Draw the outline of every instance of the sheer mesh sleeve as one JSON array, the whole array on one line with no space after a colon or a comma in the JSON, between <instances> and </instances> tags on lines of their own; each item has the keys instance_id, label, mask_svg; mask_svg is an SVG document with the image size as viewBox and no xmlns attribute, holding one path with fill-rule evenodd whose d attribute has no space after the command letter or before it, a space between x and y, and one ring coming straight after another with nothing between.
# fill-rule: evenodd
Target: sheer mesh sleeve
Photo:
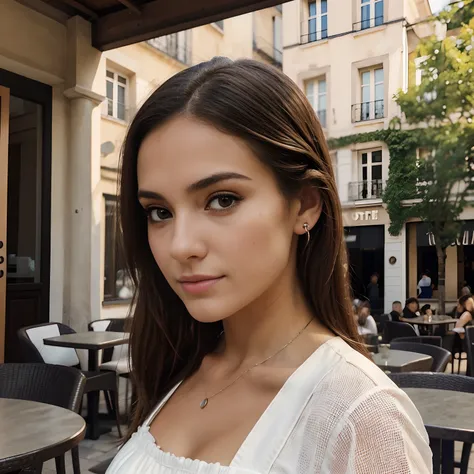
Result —
<instances>
[{"instance_id":1,"label":"sheer mesh sleeve","mask_svg":"<svg viewBox=\"0 0 474 474\"><path fill-rule=\"evenodd\" d=\"M321 471L333 474L432 474L432 456L428 443L428 439L420 415L406 394L397 388L383 388L377 387L359 398L340 421L329 443L325 459L327 466Z\"/></svg>"}]
</instances>

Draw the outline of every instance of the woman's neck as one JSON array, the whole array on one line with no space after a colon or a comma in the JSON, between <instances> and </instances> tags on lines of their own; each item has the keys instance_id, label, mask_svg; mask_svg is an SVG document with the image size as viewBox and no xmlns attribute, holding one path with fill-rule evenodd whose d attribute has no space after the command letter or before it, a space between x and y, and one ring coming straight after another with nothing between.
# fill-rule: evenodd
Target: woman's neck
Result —
<instances>
[{"instance_id":1,"label":"woman's neck","mask_svg":"<svg viewBox=\"0 0 474 474\"><path fill-rule=\"evenodd\" d=\"M249 365L257 363L274 354L297 335L313 317L307 305L303 294L297 284L291 284L284 277L276 285L247 307L223 321L224 328L223 343L221 350L221 356L227 360L230 365ZM315 320L310 326L321 327L321 332L328 331Z\"/></svg>"}]
</instances>

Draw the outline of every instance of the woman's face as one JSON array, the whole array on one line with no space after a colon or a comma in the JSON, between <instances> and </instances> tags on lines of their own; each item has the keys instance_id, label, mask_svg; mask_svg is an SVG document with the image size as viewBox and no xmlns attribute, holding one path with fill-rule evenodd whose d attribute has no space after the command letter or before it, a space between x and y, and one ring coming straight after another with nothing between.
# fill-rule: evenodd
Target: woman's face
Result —
<instances>
[{"instance_id":1,"label":"woman's face","mask_svg":"<svg viewBox=\"0 0 474 474\"><path fill-rule=\"evenodd\" d=\"M281 195L272 172L263 165L240 139L222 133L213 127L192 118L180 116L171 120L148 135L139 150L138 175L139 201L148 214L148 241L155 260L170 286L182 300L193 317L201 322L212 322L231 316L258 300L271 305L278 298L282 281L295 283L296 229L304 230L300 221L300 199L289 202Z\"/></svg>"}]
</instances>

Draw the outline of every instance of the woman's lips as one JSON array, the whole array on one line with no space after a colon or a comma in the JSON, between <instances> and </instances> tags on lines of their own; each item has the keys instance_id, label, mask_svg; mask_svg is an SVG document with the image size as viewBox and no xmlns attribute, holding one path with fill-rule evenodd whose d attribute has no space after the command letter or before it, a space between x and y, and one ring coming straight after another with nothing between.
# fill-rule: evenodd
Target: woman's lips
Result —
<instances>
[{"instance_id":1,"label":"woman's lips","mask_svg":"<svg viewBox=\"0 0 474 474\"><path fill-rule=\"evenodd\" d=\"M195 295L203 293L207 291L222 279L225 277L217 277L213 278L204 279L196 281L180 281L180 283L185 292Z\"/></svg>"}]
</instances>

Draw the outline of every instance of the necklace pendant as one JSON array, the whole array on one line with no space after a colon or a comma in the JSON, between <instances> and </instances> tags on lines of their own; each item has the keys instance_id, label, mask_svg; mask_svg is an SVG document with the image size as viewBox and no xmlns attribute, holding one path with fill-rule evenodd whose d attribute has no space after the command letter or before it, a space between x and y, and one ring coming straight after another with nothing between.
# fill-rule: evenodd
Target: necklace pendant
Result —
<instances>
[{"instance_id":1,"label":"necklace pendant","mask_svg":"<svg viewBox=\"0 0 474 474\"><path fill-rule=\"evenodd\" d=\"M206 398L202 400L200 404L200 408L203 409L208 405L208 400L209 402L208 398Z\"/></svg>"}]
</instances>

